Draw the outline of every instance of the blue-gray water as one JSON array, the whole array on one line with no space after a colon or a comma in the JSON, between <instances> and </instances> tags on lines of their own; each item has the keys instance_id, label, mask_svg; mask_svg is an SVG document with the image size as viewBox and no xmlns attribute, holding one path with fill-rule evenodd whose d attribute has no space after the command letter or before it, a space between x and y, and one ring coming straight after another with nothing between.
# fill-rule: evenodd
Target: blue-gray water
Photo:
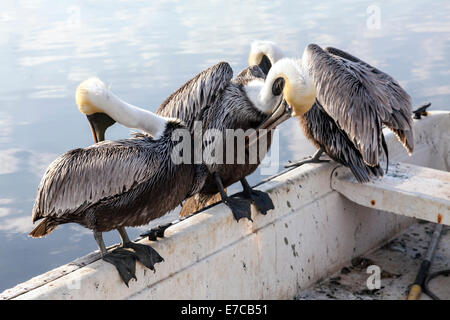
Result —
<instances>
[{"instance_id":1,"label":"blue-gray water","mask_svg":"<svg viewBox=\"0 0 450 320\"><path fill-rule=\"evenodd\" d=\"M323 46L331 45L348 51L394 76L412 96L415 106L431 100L434 109L450 109L450 3L445 0L422 2L406 0L386 3L369 1L244 1L154 1L150 3L138 1L8 1L2 1L0 12L0 276L0 291L97 249L91 231L72 224L60 226L46 239L30 239L27 235L31 228L31 211L37 186L47 165L60 154L72 148L91 145L92 139L86 118L79 113L74 102L74 91L78 83L90 76L98 76L110 86L114 92L131 103L153 110L173 91L201 70L221 60L228 61L237 73L245 67L250 42L255 39L268 39L277 42L287 54L299 56L307 44L313 42ZM291 119L280 127L280 160L296 159L312 152L314 148L305 141L295 120ZM116 125L106 133L109 140L127 137L130 131ZM109 244L119 241L117 235L112 232L105 235ZM249 180L254 184L262 177L256 172ZM131 236L136 237L142 229L132 229Z\"/></svg>"}]
</instances>

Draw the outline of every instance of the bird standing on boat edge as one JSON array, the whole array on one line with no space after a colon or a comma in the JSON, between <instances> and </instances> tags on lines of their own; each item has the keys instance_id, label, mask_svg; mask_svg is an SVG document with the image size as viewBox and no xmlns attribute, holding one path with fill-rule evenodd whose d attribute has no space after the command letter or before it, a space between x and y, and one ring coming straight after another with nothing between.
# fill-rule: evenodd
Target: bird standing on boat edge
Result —
<instances>
[{"instance_id":1,"label":"bird standing on boat edge","mask_svg":"<svg viewBox=\"0 0 450 320\"><path fill-rule=\"evenodd\" d=\"M274 65L273 71L266 77L256 65L243 70L236 78L232 79L233 71L228 63L221 62L203 71L190 80L163 102L156 114L182 119L193 135L195 130L195 122L200 121L203 133L213 128L222 132L228 129L237 129L262 128L269 130L290 117L290 108L283 99L283 95L289 95L287 100L292 99L292 94L285 89L301 86L299 73L294 61L287 59ZM234 217L238 220L243 217L251 218L250 205L249 199L256 204L260 212L264 213L273 207L272 201L268 195L260 191L252 190L244 178L256 169L259 164L259 158L257 163L234 164L218 163L208 164L210 173L201 191L194 197L189 198L183 207L192 200L197 201L200 197L210 199L219 192L222 200L233 212ZM244 198L238 197L228 197L224 188L240 180L244 188ZM145 128L137 126L132 122L139 120L144 123L146 118L141 115L135 115L131 111L129 115L130 122L117 121L127 127L141 130L145 132ZM225 148L223 154L228 154Z\"/></svg>"},{"instance_id":2,"label":"bird standing on boat edge","mask_svg":"<svg viewBox=\"0 0 450 320\"><path fill-rule=\"evenodd\" d=\"M116 121L128 127L140 129L152 136L140 134L134 138L115 141L104 141L89 147L72 150L57 158L48 168L39 185L32 216L33 222L42 219L29 235L33 237L42 237L48 235L60 224L76 222L94 231L94 236L99 246L103 259L115 265L125 283L135 276L135 258L151 269L154 264L163 260L159 254L149 246L134 243L129 240L124 227L143 225L173 209L187 197L193 195L202 188L211 168L202 164L185 164L175 165L170 157L177 142L172 141L172 134L174 130L187 128L180 120L163 117L135 107L121 100L112 93L97 79L90 79L79 86L77 90L77 103L81 112L87 115L96 142L104 139L105 130ZM282 98L284 82L275 78L270 82L263 82L256 86L262 93L263 99L261 106L267 105L266 114L283 107ZM122 246L108 254L102 238L102 232L117 229L122 239ZM273 112L264 122L269 127L281 118L280 113ZM274 64L274 71L279 68ZM219 64L214 67L224 66Z\"/></svg>"},{"instance_id":3,"label":"bird standing on boat edge","mask_svg":"<svg viewBox=\"0 0 450 320\"><path fill-rule=\"evenodd\" d=\"M32 215L33 222L42 219L29 235L36 238L48 235L60 224L76 222L93 231L103 259L113 264L128 287L129 279L135 278L135 267L136 259L152 270L155 264L164 260L151 246L130 242L124 227L143 225L175 208L186 197L196 193L202 186L207 176L207 168L202 164L183 164L175 165L170 158L171 153L177 142L172 141L172 131L185 128L181 121L162 117L146 111L146 127L153 137L146 135L138 135L133 138L114 141L104 141L88 147L75 149L63 154L50 164L39 185ZM104 129L115 122L106 115L101 116L102 108L107 104L109 112L119 119L128 105L112 93L96 78L84 82L78 87L76 97L79 108L90 120L95 140L100 141L104 135ZM118 229L122 240L122 246L108 253L102 237L102 232Z\"/></svg>"},{"instance_id":4,"label":"bird standing on boat edge","mask_svg":"<svg viewBox=\"0 0 450 320\"><path fill-rule=\"evenodd\" d=\"M175 117L183 120L194 134L194 125L196 121L201 121L203 133L213 129L223 132L224 139L227 129L241 129L245 131L249 129L263 128L269 130L290 117L290 107L285 104L282 98L285 93L285 79L279 75L290 71L287 64L278 64L276 70L265 78L265 74L257 66L247 67L233 79L233 71L229 63L221 62L219 71L215 71L217 65L202 72L182 86L163 102L155 113L165 116ZM219 194L222 201L229 206L237 220L243 217L251 219L250 203L254 204L260 213L265 214L274 207L273 203L268 194L258 190L252 190L245 177L255 171L264 155L258 157L256 163L249 163L248 148L246 148L245 163L237 163L236 152L237 147L235 143L233 151L235 156L233 163L211 164L210 173L202 190L183 204L180 215L186 216L200 209ZM242 183L243 191L239 196L228 197L224 189L238 181ZM270 133L267 138L267 151L270 147L271 137ZM224 140L223 155L229 154ZM265 81L272 84L262 91ZM201 92L208 92L209 96L205 100ZM293 70L288 81L294 81L297 76L292 76ZM274 111L268 120L268 114Z\"/></svg>"},{"instance_id":5,"label":"bird standing on boat edge","mask_svg":"<svg viewBox=\"0 0 450 320\"><path fill-rule=\"evenodd\" d=\"M332 159L348 167L359 182L368 182L372 176L380 177L385 173L380 165L379 157L384 149L388 163L388 152L382 129L383 124L393 131L410 155L414 148L414 138L411 113L411 98L392 77L367 63L341 50L329 47L324 50L317 45L311 44L305 48L302 58L297 62L308 74L315 92L315 102L309 111L303 114L295 114L306 136L318 149L311 159L293 163L287 166L299 166L305 163L323 162L319 158L324 151ZM282 50L271 41L254 41L251 46L249 57L249 65L258 65L266 73L270 71L272 65L285 56Z\"/></svg>"}]
</instances>

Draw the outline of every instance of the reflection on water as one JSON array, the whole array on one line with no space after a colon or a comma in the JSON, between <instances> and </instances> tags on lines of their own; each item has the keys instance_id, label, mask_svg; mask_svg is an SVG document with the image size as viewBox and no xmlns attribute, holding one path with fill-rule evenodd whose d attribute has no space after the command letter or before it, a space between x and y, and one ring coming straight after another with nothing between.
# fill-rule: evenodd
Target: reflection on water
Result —
<instances>
[{"instance_id":1,"label":"reflection on water","mask_svg":"<svg viewBox=\"0 0 450 320\"><path fill-rule=\"evenodd\" d=\"M0 58L2 62L0 86L0 291L96 249L96 245L90 231L77 225L62 225L46 239L28 239L27 234L31 228L31 211L37 186L44 169L58 155L72 148L90 145L92 140L87 120L75 109L74 90L79 82L90 76L97 76L107 82L116 93L132 103L153 110L175 89L201 70L221 60L228 61L236 72L245 67L250 41L254 39L269 39L275 41L290 55L300 55L306 44L314 42L323 46L332 45L349 51L393 75L410 92L415 106L431 100L434 109L448 108L450 93L449 49L450 37L450 5L448 1L421 2L401 1L378 5L377 23L373 24L367 19L373 19L372 1L353 3L349 1L278 1L212 1L207 4L203 1L155 1L150 3L137 1L85 1L73 3L51 1L3 1L0 16ZM309 154L315 149L306 142L296 121L291 120L282 125L280 132L281 141L280 158L282 162ZM109 140L128 136L130 131L115 125L108 133ZM108 243L119 241L113 232L105 235ZM256 172L249 180L253 184L261 178ZM137 236L140 230L134 229L131 236Z\"/></svg>"}]
</instances>

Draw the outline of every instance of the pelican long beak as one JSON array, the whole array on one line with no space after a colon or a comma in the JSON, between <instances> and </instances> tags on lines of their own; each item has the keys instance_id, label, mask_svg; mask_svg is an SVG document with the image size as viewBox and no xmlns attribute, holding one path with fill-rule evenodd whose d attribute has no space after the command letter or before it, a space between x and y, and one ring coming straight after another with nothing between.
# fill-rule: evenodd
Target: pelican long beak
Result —
<instances>
[{"instance_id":1,"label":"pelican long beak","mask_svg":"<svg viewBox=\"0 0 450 320\"><path fill-rule=\"evenodd\" d=\"M259 129L265 129L269 130L273 129L280 124L288 119L292 116L292 109L290 105L283 99L282 100L278 107L262 122L258 128Z\"/></svg>"},{"instance_id":2,"label":"pelican long beak","mask_svg":"<svg viewBox=\"0 0 450 320\"><path fill-rule=\"evenodd\" d=\"M275 128L283 122L289 119L292 115L292 109L290 105L286 102L284 98L283 98L278 106L256 129L256 131L248 136L248 147L254 143L264 135L268 133L271 130ZM261 129L266 129L262 132Z\"/></svg>"},{"instance_id":3,"label":"pelican long beak","mask_svg":"<svg viewBox=\"0 0 450 320\"><path fill-rule=\"evenodd\" d=\"M86 115L87 118L90 124L91 129L95 143L97 143L105 140L105 133L108 127L112 126L116 121L114 120L106 114L104 113L95 113L91 115Z\"/></svg>"}]
</instances>

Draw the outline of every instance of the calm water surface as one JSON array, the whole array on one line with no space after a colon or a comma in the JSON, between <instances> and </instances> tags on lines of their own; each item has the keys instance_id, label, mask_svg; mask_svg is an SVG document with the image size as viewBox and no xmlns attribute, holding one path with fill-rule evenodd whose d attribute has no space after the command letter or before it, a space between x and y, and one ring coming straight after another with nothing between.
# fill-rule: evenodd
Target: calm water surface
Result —
<instances>
[{"instance_id":1,"label":"calm water surface","mask_svg":"<svg viewBox=\"0 0 450 320\"><path fill-rule=\"evenodd\" d=\"M74 224L60 226L46 239L31 239L26 236L32 228L31 211L37 187L44 170L52 160L69 149L91 145L92 139L87 119L78 112L74 100L74 91L79 82L91 76L99 76L120 96L131 103L154 111L169 94L197 73L221 60L228 61L236 73L245 67L250 42L255 39L269 39L275 41L290 55L299 56L307 44L313 42L323 46L331 45L349 51L394 76L412 96L414 106L431 100L434 109L450 109L450 5L448 1L419 2L407 0L385 3L369 1L352 2L348 1L210 1L154 1L150 3L137 1L2 1L0 17L0 291L98 249L90 231ZM291 119L280 127L280 163L310 154L314 149L304 138L295 120ZM129 136L129 129L115 126L107 132L107 139L117 139ZM120 240L113 231L105 235L109 245ZM262 178L257 171L249 180L254 184ZM129 230L133 238L146 228Z\"/></svg>"}]
</instances>

